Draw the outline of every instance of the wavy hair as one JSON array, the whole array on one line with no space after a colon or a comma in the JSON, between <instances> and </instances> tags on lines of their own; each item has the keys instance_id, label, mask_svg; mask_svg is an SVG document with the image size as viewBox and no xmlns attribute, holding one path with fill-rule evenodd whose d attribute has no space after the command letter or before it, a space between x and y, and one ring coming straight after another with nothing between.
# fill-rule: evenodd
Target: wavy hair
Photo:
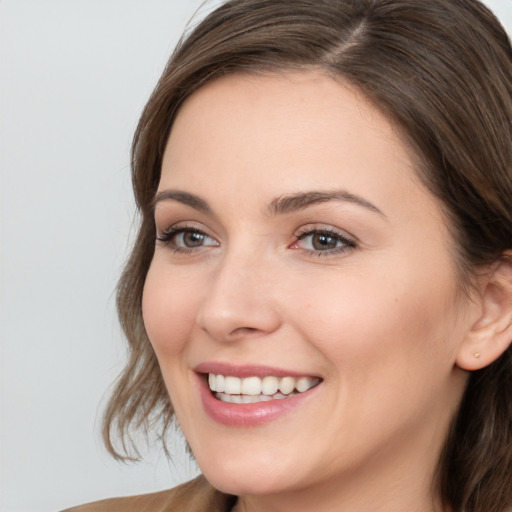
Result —
<instances>
[{"instance_id":1,"label":"wavy hair","mask_svg":"<svg viewBox=\"0 0 512 512\"><path fill-rule=\"evenodd\" d=\"M129 344L129 360L115 387L104 416L104 439L109 450L116 458L127 458L133 447L130 434L138 429L155 430L164 440L174 412L143 324L141 305L144 282L153 256L155 228L151 204L159 182L163 153L176 115L184 101L203 85L231 72L261 73L316 69L357 86L397 127L417 157L416 171L431 192L441 200L455 243L460 282L465 287L478 269L500 259L512 246L512 49L506 33L494 15L477 0L230 0L221 5L185 36L177 46L142 114L134 138L132 150L132 180L141 223L134 248L119 281L117 299L120 320ZM504 512L512 506L512 352L510 348L496 363L472 373L458 413L454 420L438 468L437 485L444 501L456 512Z\"/></svg>"}]
</instances>

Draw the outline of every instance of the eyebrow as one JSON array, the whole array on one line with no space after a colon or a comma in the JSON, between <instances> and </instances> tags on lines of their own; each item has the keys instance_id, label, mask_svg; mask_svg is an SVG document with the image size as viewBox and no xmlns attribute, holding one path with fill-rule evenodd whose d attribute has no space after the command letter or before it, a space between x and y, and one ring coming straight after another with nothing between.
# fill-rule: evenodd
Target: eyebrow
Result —
<instances>
[{"instance_id":1,"label":"eyebrow","mask_svg":"<svg viewBox=\"0 0 512 512\"><path fill-rule=\"evenodd\" d=\"M207 202L195 195L185 192L181 191L169 190L165 190L156 194L152 202L152 210L154 210L157 204L162 201L171 200L176 201L189 206L195 209L205 213L210 213L211 209Z\"/></svg>"},{"instance_id":2,"label":"eyebrow","mask_svg":"<svg viewBox=\"0 0 512 512\"><path fill-rule=\"evenodd\" d=\"M311 191L284 195L272 200L268 207L269 212L273 215L279 215L303 210L311 206L331 201L345 202L357 205L382 216L386 217L384 213L376 206L367 200L359 196L343 190L338 190L334 191ZM174 190L165 190L156 194L152 202L153 211L158 203L169 200L179 202L205 213L213 212L206 201L195 195L187 192Z\"/></svg>"},{"instance_id":3,"label":"eyebrow","mask_svg":"<svg viewBox=\"0 0 512 512\"><path fill-rule=\"evenodd\" d=\"M343 190L336 190L334 191L313 191L302 193L284 195L273 200L269 206L269 210L273 215L280 214L290 213L305 209L313 205L332 201L347 202L362 207L386 217L382 211L376 206L364 198Z\"/></svg>"}]
</instances>

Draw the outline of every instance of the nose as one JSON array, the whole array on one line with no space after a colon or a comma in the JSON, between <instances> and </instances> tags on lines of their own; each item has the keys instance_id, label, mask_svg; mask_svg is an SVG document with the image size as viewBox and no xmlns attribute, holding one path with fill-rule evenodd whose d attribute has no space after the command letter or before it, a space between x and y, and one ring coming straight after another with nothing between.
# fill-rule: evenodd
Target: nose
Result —
<instances>
[{"instance_id":1,"label":"nose","mask_svg":"<svg viewBox=\"0 0 512 512\"><path fill-rule=\"evenodd\" d=\"M262 258L254 257L246 257L234 254L225 258L214 271L214 275L208 283L208 289L205 297L199 308L197 320L199 326L216 340L226 342L239 340L244 338L261 336L272 333L278 329L281 324L281 318L275 297L275 291L276 282L269 265L265 265Z\"/></svg>"}]
</instances>

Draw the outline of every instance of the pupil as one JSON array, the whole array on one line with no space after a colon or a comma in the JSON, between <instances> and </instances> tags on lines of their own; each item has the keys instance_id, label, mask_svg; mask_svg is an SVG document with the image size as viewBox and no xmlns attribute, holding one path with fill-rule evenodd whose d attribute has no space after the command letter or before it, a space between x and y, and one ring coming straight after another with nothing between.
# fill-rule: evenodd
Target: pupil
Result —
<instances>
[{"instance_id":1,"label":"pupil","mask_svg":"<svg viewBox=\"0 0 512 512\"><path fill-rule=\"evenodd\" d=\"M194 232L187 232L185 233L184 234L184 242L187 247L193 247L200 246L202 243L204 239L204 235L200 233Z\"/></svg>"},{"instance_id":2,"label":"pupil","mask_svg":"<svg viewBox=\"0 0 512 512\"><path fill-rule=\"evenodd\" d=\"M313 248L320 250L325 250L332 249L336 248L337 240L332 236L325 234L318 234L313 237Z\"/></svg>"}]
</instances>

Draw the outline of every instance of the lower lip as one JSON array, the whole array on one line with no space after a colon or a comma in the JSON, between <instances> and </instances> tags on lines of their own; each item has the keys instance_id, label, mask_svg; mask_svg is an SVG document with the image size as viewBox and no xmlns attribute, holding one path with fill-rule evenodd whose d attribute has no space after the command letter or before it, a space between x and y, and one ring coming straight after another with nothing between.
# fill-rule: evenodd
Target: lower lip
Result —
<instances>
[{"instance_id":1,"label":"lower lip","mask_svg":"<svg viewBox=\"0 0 512 512\"><path fill-rule=\"evenodd\" d=\"M320 384L309 390L291 397L247 404L239 404L227 403L217 399L213 394L206 381L204 374L198 374L200 393L204 409L209 416L215 421L221 424L233 426L251 426L266 423L274 420L282 416L295 409L311 398Z\"/></svg>"}]
</instances>

